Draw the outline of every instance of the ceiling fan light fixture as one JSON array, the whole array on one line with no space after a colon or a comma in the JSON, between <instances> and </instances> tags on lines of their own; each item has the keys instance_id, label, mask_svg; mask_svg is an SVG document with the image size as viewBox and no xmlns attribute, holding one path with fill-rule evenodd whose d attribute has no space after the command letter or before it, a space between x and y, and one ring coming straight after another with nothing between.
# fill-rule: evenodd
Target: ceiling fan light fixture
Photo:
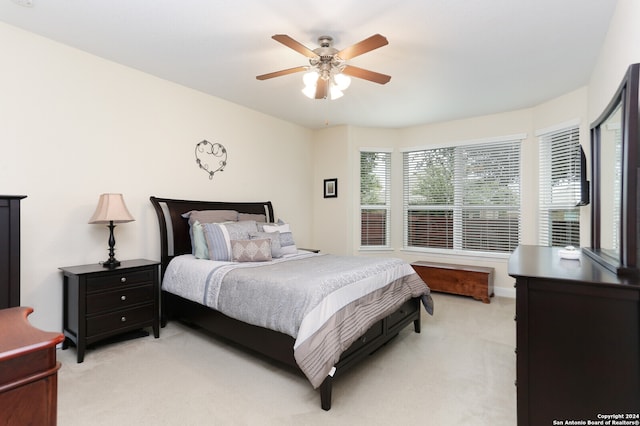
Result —
<instances>
[{"instance_id":1,"label":"ceiling fan light fixture","mask_svg":"<svg viewBox=\"0 0 640 426\"><path fill-rule=\"evenodd\" d=\"M388 44L388 40L380 34L376 34L345 49L338 50L332 46L333 39L329 36L321 36L318 40L320 47L312 50L285 34L277 34L271 37L277 41L303 55L309 59L309 66L301 66L255 76L259 81L303 71L307 71L303 76L303 82L305 86L302 90L303 94L311 99L338 99L344 95L343 91L350 86L351 76L384 85L390 81L390 76L353 66L347 65L346 61L363 54Z\"/></svg>"},{"instance_id":2,"label":"ceiling fan light fixture","mask_svg":"<svg viewBox=\"0 0 640 426\"><path fill-rule=\"evenodd\" d=\"M344 95L343 91L349 87L351 80L349 76L339 73L334 74L325 70L324 72L320 71L314 69L304 74L302 79L305 87L302 89L302 93L307 97L311 99L315 99L317 94L317 88L318 80L321 78L327 81L329 89L328 97L332 100L338 99Z\"/></svg>"},{"instance_id":3,"label":"ceiling fan light fixture","mask_svg":"<svg viewBox=\"0 0 640 426\"><path fill-rule=\"evenodd\" d=\"M311 99L314 99L315 97L316 89L315 85L307 85L301 90L303 94L307 97Z\"/></svg>"},{"instance_id":4,"label":"ceiling fan light fixture","mask_svg":"<svg viewBox=\"0 0 640 426\"><path fill-rule=\"evenodd\" d=\"M338 89L342 91L347 89L350 85L351 81L351 78L341 73L334 75L333 81L335 85Z\"/></svg>"},{"instance_id":5,"label":"ceiling fan light fixture","mask_svg":"<svg viewBox=\"0 0 640 426\"><path fill-rule=\"evenodd\" d=\"M317 80L319 76L318 72L314 70L313 70L309 72L308 72L303 75L303 82L305 86L311 86L315 88Z\"/></svg>"}]
</instances>

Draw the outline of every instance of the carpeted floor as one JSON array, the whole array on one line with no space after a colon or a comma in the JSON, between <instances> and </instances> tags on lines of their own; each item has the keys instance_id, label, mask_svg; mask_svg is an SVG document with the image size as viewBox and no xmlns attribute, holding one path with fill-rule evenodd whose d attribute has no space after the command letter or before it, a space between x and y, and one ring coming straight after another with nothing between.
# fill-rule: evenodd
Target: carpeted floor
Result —
<instances>
[{"instance_id":1,"label":"carpeted floor","mask_svg":"<svg viewBox=\"0 0 640 426\"><path fill-rule=\"evenodd\" d=\"M75 349L58 350L58 358L63 364L59 373L58 396L58 422L59 426L118 425L381 425L472 425L511 426L516 424L515 353L515 300L494 297L488 305L469 298L434 293L436 313L433 317L423 313L421 335L408 327L396 338L357 367L334 381L332 409L326 412L321 409L319 393L301 376L276 364L198 332L178 323L171 323L161 331L161 338L145 337L88 349L83 363L77 365Z\"/></svg>"}]
</instances>

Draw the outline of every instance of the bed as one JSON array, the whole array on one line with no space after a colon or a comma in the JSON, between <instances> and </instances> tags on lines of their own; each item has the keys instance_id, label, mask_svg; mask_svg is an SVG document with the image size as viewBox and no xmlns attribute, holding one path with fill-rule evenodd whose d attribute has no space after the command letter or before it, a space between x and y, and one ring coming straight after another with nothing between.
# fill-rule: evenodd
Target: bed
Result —
<instances>
[{"instance_id":1,"label":"bed","mask_svg":"<svg viewBox=\"0 0 640 426\"><path fill-rule=\"evenodd\" d=\"M406 262L397 259L331 255L296 248L281 255L292 232L279 232L272 229L284 230L282 222L276 224L272 202L225 202L170 199L151 196L150 200L158 217L161 250L162 294L162 323L172 320L180 320L289 366L305 375L314 388L319 388L322 409L330 410L333 380L395 337L405 327L413 323L415 333L420 333L421 304L429 313L433 313L433 304L428 287ZM217 258L211 252L206 259L196 256L198 235L202 232L196 226L204 226L208 247L216 245L214 233L223 228L227 246L233 245L233 259ZM238 212L238 222L201 224L189 216L190 212L213 213ZM255 250L237 252L236 248L246 248L248 240L233 240L232 230L244 225L253 226L252 221L258 226L258 235L251 245ZM266 259L241 259L248 253L259 257L263 251ZM280 256L275 256L278 243ZM271 233L264 239L265 231Z\"/></svg>"}]
</instances>

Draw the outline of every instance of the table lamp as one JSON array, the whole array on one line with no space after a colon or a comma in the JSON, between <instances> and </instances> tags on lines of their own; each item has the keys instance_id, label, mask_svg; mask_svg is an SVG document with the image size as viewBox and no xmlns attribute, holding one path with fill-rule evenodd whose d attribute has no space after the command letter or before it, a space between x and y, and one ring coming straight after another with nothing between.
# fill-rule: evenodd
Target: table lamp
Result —
<instances>
[{"instance_id":1,"label":"table lamp","mask_svg":"<svg viewBox=\"0 0 640 426\"><path fill-rule=\"evenodd\" d=\"M103 263L104 267L112 269L120 265L119 261L115 259L114 254L115 239L114 234L115 223L127 223L135 220L126 207L122 194L116 193L106 193L100 195L99 201L96 209L88 224L107 224L110 231L109 242L109 259Z\"/></svg>"}]
</instances>

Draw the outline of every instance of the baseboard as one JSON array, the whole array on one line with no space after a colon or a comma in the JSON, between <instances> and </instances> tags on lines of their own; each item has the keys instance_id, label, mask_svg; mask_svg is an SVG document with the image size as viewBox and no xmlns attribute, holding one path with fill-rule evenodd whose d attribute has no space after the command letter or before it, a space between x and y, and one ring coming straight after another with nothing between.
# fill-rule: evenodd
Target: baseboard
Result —
<instances>
[{"instance_id":1,"label":"baseboard","mask_svg":"<svg viewBox=\"0 0 640 426\"><path fill-rule=\"evenodd\" d=\"M498 297L502 297L511 298L515 299L516 295L516 293L515 288L495 287L494 285L494 295Z\"/></svg>"}]
</instances>

